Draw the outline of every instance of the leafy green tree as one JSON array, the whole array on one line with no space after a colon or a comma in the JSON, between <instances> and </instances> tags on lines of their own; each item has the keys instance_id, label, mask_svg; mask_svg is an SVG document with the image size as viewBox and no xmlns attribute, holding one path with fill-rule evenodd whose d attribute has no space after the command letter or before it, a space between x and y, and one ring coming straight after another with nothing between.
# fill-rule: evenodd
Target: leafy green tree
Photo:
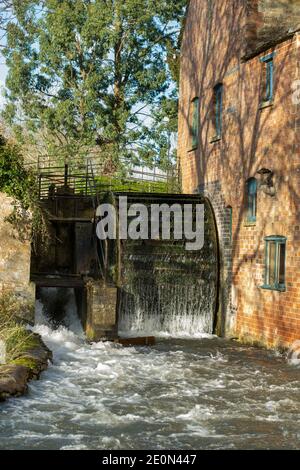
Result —
<instances>
[{"instance_id":1,"label":"leafy green tree","mask_svg":"<svg viewBox=\"0 0 300 470\"><path fill-rule=\"evenodd\" d=\"M149 163L164 162L169 154L170 133L174 131L177 112L177 92L174 71L178 57L181 23L185 12L186 0L26 0L20 3L12 1L13 20L7 23L7 44L4 53L9 71L7 79L7 104L4 115L6 119L13 127L18 138L30 140L35 146L42 142L48 154L64 158L93 153L113 167L117 167L121 158L132 161L142 159Z\"/></svg>"}]
</instances>

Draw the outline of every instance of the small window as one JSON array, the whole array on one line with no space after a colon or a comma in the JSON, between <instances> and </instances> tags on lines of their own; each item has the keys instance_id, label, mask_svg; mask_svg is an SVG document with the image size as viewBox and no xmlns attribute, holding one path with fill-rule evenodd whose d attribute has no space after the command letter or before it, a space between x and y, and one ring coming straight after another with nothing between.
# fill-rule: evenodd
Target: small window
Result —
<instances>
[{"instance_id":1,"label":"small window","mask_svg":"<svg viewBox=\"0 0 300 470\"><path fill-rule=\"evenodd\" d=\"M246 221L250 223L256 222L257 204L257 181L255 178L251 178L247 181L246 192Z\"/></svg>"},{"instance_id":2,"label":"small window","mask_svg":"<svg viewBox=\"0 0 300 470\"><path fill-rule=\"evenodd\" d=\"M271 54L267 56L262 58L261 60L263 67L262 91L262 101L265 102L270 102L273 100L274 88L274 64L273 60L274 54Z\"/></svg>"},{"instance_id":3,"label":"small window","mask_svg":"<svg viewBox=\"0 0 300 470\"><path fill-rule=\"evenodd\" d=\"M219 139L221 138L222 130L222 119L223 97L223 84L219 84L214 87L213 102L213 122L214 130L215 134L214 139Z\"/></svg>"},{"instance_id":4,"label":"small window","mask_svg":"<svg viewBox=\"0 0 300 470\"><path fill-rule=\"evenodd\" d=\"M286 238L281 236L271 236L265 238L266 246L265 274L265 284L261 287L268 289L284 291L286 287L285 286L286 245Z\"/></svg>"},{"instance_id":5,"label":"small window","mask_svg":"<svg viewBox=\"0 0 300 470\"><path fill-rule=\"evenodd\" d=\"M191 133L191 148L192 150L197 148L198 147L199 135L199 98L197 97L192 100L191 105L190 125Z\"/></svg>"},{"instance_id":6,"label":"small window","mask_svg":"<svg viewBox=\"0 0 300 470\"><path fill-rule=\"evenodd\" d=\"M230 243L232 242L233 232L233 210L231 206L228 206L227 208L228 212L229 224L229 237Z\"/></svg>"}]
</instances>

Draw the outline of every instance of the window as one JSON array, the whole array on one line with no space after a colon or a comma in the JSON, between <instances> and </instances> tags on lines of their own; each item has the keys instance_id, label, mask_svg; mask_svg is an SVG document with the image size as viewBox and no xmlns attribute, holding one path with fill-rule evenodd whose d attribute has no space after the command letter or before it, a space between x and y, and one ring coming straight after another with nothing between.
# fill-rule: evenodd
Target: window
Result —
<instances>
[{"instance_id":1,"label":"window","mask_svg":"<svg viewBox=\"0 0 300 470\"><path fill-rule=\"evenodd\" d=\"M255 178L251 178L247 181L246 194L246 221L251 223L256 222L257 202L257 181Z\"/></svg>"},{"instance_id":2,"label":"window","mask_svg":"<svg viewBox=\"0 0 300 470\"><path fill-rule=\"evenodd\" d=\"M221 138L222 130L222 118L223 96L223 84L219 84L214 87L213 102L213 123L215 134L213 141L214 140L219 139Z\"/></svg>"},{"instance_id":3,"label":"window","mask_svg":"<svg viewBox=\"0 0 300 470\"><path fill-rule=\"evenodd\" d=\"M192 150L197 148L198 146L199 134L199 98L197 97L192 100L191 107L191 120L190 124L191 128L191 148Z\"/></svg>"},{"instance_id":4,"label":"window","mask_svg":"<svg viewBox=\"0 0 300 470\"><path fill-rule=\"evenodd\" d=\"M281 236L271 236L265 238L266 245L265 254L266 258L265 263L265 282L262 288L284 291L285 289L285 276L286 254L286 238Z\"/></svg>"},{"instance_id":5,"label":"window","mask_svg":"<svg viewBox=\"0 0 300 470\"><path fill-rule=\"evenodd\" d=\"M229 206L227 207L229 222L229 237L230 243L232 242L233 230L233 210L231 206Z\"/></svg>"},{"instance_id":6,"label":"window","mask_svg":"<svg viewBox=\"0 0 300 470\"><path fill-rule=\"evenodd\" d=\"M262 63L264 68L263 70L262 89L262 101L265 102L270 102L273 100L274 88L274 65L273 60L274 54L271 54L267 56L260 59Z\"/></svg>"}]
</instances>

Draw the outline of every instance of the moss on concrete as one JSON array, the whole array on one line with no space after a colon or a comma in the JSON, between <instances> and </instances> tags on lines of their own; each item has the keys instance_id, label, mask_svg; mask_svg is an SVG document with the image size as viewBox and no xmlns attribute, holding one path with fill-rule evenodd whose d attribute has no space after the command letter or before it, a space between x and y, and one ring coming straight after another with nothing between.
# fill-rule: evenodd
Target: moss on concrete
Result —
<instances>
[{"instance_id":1,"label":"moss on concrete","mask_svg":"<svg viewBox=\"0 0 300 470\"><path fill-rule=\"evenodd\" d=\"M29 369L34 370L36 367L36 361L33 359L25 357L21 357L21 358L16 359L11 362L11 364L17 365L21 365L28 368Z\"/></svg>"},{"instance_id":2,"label":"moss on concrete","mask_svg":"<svg viewBox=\"0 0 300 470\"><path fill-rule=\"evenodd\" d=\"M42 371L46 369L48 365L48 361L52 359L52 353L44 344L40 336L27 330L22 319L26 305L23 300L10 292L7 292L0 297L0 339L5 342L6 350L6 364L0 367L0 402L12 396L18 396L27 392L27 382L32 379L37 379Z\"/></svg>"},{"instance_id":3,"label":"moss on concrete","mask_svg":"<svg viewBox=\"0 0 300 470\"><path fill-rule=\"evenodd\" d=\"M27 392L27 385L30 380L39 378L40 374L48 367L48 363L52 360L52 353L45 345L39 335L32 334L27 344L23 348L22 353L16 358L12 360L7 364L0 367L0 401L6 400L7 398L21 396Z\"/></svg>"}]
</instances>

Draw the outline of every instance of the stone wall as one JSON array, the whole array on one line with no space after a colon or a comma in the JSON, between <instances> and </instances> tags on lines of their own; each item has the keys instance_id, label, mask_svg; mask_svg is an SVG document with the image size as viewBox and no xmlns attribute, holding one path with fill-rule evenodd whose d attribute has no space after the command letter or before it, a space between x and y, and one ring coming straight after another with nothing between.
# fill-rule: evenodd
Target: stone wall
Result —
<instances>
[{"instance_id":1,"label":"stone wall","mask_svg":"<svg viewBox=\"0 0 300 470\"><path fill-rule=\"evenodd\" d=\"M300 40L297 34L248 60L243 59L245 40L245 26L249 20L244 1L224 2L220 0L191 0L183 42L182 53L179 117L179 139L178 150L184 191L190 193L200 191L208 195L215 210L219 234L224 283L221 294L225 299L223 315L228 334L233 334L272 346L280 345L287 346L300 337L300 254L299 250L300 230L299 198L300 180L300 108L294 92L300 77ZM280 235L287 237L286 292L266 290L261 288L264 282L265 260L265 236ZM245 187L248 177L260 178L256 171L266 167L274 172L275 197L266 194L261 186L258 192L256 224L247 224L245 216ZM274 101L267 107L261 107L261 86L263 75L262 57L274 51ZM222 138L215 141L212 122L213 88L218 83L223 83L223 121ZM191 150L190 127L190 105L195 96L200 99L199 127L200 131L198 147ZM228 233L229 221L227 211L232 206L232 245L228 244Z\"/></svg>"},{"instance_id":2,"label":"stone wall","mask_svg":"<svg viewBox=\"0 0 300 470\"><path fill-rule=\"evenodd\" d=\"M12 212L14 207L13 203L13 199L0 192L0 293L5 290L10 290L30 302L34 302L35 296L35 292L34 285L30 283L30 269L31 247L30 240L26 240L20 239L16 228L11 224L5 220Z\"/></svg>"},{"instance_id":3,"label":"stone wall","mask_svg":"<svg viewBox=\"0 0 300 470\"><path fill-rule=\"evenodd\" d=\"M118 334L117 327L117 288L108 286L101 281L96 281L91 279L86 283L87 305L86 317L83 320L83 324L86 336L89 341L113 340L117 338Z\"/></svg>"}]
</instances>

